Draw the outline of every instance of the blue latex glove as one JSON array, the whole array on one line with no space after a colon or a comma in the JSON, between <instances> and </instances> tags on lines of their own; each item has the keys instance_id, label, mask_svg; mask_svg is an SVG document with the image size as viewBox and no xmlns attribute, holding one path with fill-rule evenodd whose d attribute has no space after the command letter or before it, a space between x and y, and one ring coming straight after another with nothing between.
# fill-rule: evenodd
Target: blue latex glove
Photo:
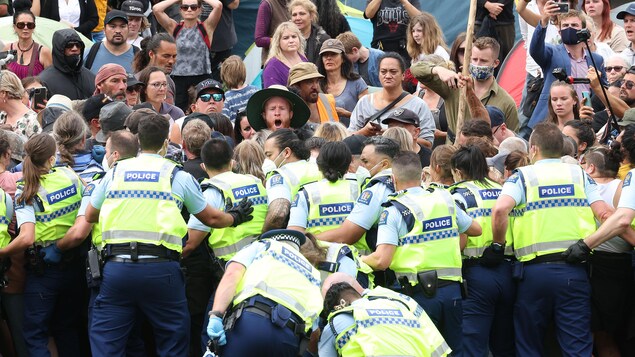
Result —
<instances>
[{"instance_id":1,"label":"blue latex glove","mask_svg":"<svg viewBox=\"0 0 635 357\"><path fill-rule=\"evenodd\" d=\"M61 262L62 258L62 251L55 245L57 244L52 244L48 246L43 248L42 247L41 253L45 262L51 264L57 264Z\"/></svg>"},{"instance_id":2,"label":"blue latex glove","mask_svg":"<svg viewBox=\"0 0 635 357\"><path fill-rule=\"evenodd\" d=\"M219 317L214 315L210 317L209 322L207 328L207 333L210 339L218 341L218 345L222 346L226 344L226 336L224 328L222 319Z\"/></svg>"}]
</instances>

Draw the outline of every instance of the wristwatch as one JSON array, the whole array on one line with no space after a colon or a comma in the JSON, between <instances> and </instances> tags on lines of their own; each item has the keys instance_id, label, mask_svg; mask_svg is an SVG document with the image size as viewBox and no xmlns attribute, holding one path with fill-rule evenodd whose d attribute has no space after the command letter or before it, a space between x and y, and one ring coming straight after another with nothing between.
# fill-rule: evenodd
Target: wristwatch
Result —
<instances>
[{"instance_id":1,"label":"wristwatch","mask_svg":"<svg viewBox=\"0 0 635 357\"><path fill-rule=\"evenodd\" d=\"M220 317L218 318L223 319L224 315L222 312L213 310L214 311L210 311L209 314L210 317L215 316Z\"/></svg>"},{"instance_id":2,"label":"wristwatch","mask_svg":"<svg viewBox=\"0 0 635 357\"><path fill-rule=\"evenodd\" d=\"M494 241L491 245L492 250L497 253L504 252L505 245L495 242Z\"/></svg>"}]
</instances>

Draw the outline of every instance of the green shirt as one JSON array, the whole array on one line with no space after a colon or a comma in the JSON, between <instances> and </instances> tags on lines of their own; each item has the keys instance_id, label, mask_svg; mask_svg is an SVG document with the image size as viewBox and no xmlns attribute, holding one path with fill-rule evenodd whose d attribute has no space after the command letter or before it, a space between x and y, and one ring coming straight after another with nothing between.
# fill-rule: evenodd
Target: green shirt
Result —
<instances>
[{"instance_id":1,"label":"green shirt","mask_svg":"<svg viewBox=\"0 0 635 357\"><path fill-rule=\"evenodd\" d=\"M411 72L414 77L443 98L445 102L445 110L449 129L456 134L457 131L456 126L460 97L460 90L454 90L448 87L446 83L440 80L439 76L432 73L434 65L424 62L419 62L411 67ZM509 94L493 80L490 90L480 98L483 105L488 105L498 107L505 115L505 122L508 128L513 131L517 130L519 125L518 112L515 102ZM471 118L466 102L466 107L464 119L466 120Z\"/></svg>"}]
</instances>

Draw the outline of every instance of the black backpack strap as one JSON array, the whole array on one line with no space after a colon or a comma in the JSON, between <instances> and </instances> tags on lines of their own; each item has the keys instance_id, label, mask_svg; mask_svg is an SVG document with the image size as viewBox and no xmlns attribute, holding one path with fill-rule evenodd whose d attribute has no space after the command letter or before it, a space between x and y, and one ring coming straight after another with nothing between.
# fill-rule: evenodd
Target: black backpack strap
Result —
<instances>
[{"instance_id":1,"label":"black backpack strap","mask_svg":"<svg viewBox=\"0 0 635 357\"><path fill-rule=\"evenodd\" d=\"M90 49L85 61L84 62L84 66L88 69L90 70L92 66L98 51L101 45L101 42L96 42Z\"/></svg>"}]
</instances>

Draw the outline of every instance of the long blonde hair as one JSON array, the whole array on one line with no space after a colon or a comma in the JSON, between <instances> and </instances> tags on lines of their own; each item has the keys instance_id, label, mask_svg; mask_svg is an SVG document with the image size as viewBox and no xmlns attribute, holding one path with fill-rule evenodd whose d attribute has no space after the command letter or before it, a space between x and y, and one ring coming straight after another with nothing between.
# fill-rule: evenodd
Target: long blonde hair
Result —
<instances>
[{"instance_id":1,"label":"long blonde hair","mask_svg":"<svg viewBox=\"0 0 635 357\"><path fill-rule=\"evenodd\" d=\"M282 61L285 59L280 48L280 41L284 32L286 31L290 31L296 34L300 43L300 47L298 51L299 54L304 54L305 50L306 42L297 26L291 21L287 21L280 24L275 31L271 39L269 50L269 55L265 63L268 63L271 58L276 58Z\"/></svg>"},{"instance_id":2,"label":"long blonde hair","mask_svg":"<svg viewBox=\"0 0 635 357\"><path fill-rule=\"evenodd\" d=\"M433 54L439 46L443 47L448 52L448 48L443 37L443 33L436 19L429 12L422 11L421 13L410 20L407 30L407 51L411 58L416 60L421 54ZM415 25L421 24L423 33L422 42L419 46L412 36L412 31Z\"/></svg>"}]
</instances>

